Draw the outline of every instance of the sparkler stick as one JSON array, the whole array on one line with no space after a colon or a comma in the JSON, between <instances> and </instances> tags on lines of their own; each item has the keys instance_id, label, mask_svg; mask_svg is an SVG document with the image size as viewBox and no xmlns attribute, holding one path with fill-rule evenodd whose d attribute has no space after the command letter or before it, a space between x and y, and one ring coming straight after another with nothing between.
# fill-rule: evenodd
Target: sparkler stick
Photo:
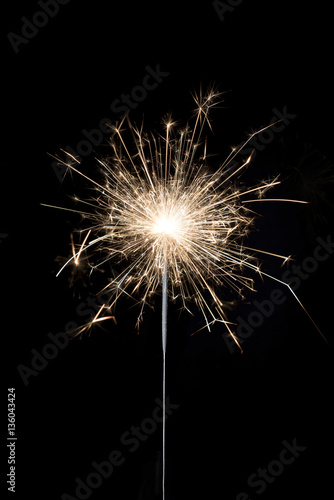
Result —
<instances>
[{"instance_id":1,"label":"sparkler stick","mask_svg":"<svg viewBox=\"0 0 334 500\"><path fill-rule=\"evenodd\" d=\"M168 296L168 278L167 259L165 258L163 266L163 273L162 296L162 340L163 362L163 449L162 458L163 462L162 479L162 486L163 500L165 500L165 488L166 466L166 355L167 333L167 318Z\"/></svg>"},{"instance_id":2,"label":"sparkler stick","mask_svg":"<svg viewBox=\"0 0 334 500\"><path fill-rule=\"evenodd\" d=\"M180 299L184 309L189 310L190 299L194 297L208 329L217 321L223 323L238 346L242 350L226 316L223 302L216 290L226 288L242 295L242 289L254 290L253 279L245 275L244 269L278 280L261 271L256 254L258 252L279 257L286 263L289 257L243 246L243 238L247 235L253 220L253 212L245 206L251 202L270 200L262 197L266 191L280 183L276 179L265 181L253 187L240 188L236 179L249 164L252 154L233 171L230 163L255 134L250 137L239 149L233 151L215 172L211 173L207 165L207 143L201 155L203 127L206 123L210 126L208 115L211 108L218 103L219 94L211 89L205 96L194 97L197 105L195 123L192 130L188 124L185 129L174 132L174 123L168 118L165 137L145 134L129 122L128 132L132 134L133 153L123 136L123 121L115 128L111 144L114 156L107 160L98 160L104 180L97 182L80 171L77 159L68 153L66 161L57 160L90 182L98 194L91 204L81 200L85 205L95 207L93 212L76 210L92 223L79 249L60 270L58 274L71 262L78 264L80 256L88 251L106 255L103 260L92 266L92 270L109 260L121 266L118 274L104 287L111 292L111 297L86 328L113 316L101 317L104 309L112 310L120 296L139 297L141 306L138 318L140 323L144 306L162 285L162 343L163 365L163 470L162 487L165 500L166 438L166 358L168 293L173 300ZM259 198L242 199L251 193ZM297 200L279 200L290 202L305 203ZM85 327L80 327L79 334L84 333ZM309 315L294 293L300 306Z\"/></svg>"}]
</instances>

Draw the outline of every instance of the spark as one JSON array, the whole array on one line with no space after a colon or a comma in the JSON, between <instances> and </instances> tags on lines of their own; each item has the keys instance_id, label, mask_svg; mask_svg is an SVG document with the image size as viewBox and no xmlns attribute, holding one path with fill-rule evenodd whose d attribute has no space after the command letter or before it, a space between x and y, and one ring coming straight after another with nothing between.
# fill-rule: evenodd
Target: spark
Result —
<instances>
[{"instance_id":1,"label":"spark","mask_svg":"<svg viewBox=\"0 0 334 500\"><path fill-rule=\"evenodd\" d=\"M257 199L247 200L243 200L243 204L244 203L263 202L266 201L287 202L304 204L308 204L310 202L306 201L289 199L271 198L273 199Z\"/></svg>"},{"instance_id":2,"label":"spark","mask_svg":"<svg viewBox=\"0 0 334 500\"><path fill-rule=\"evenodd\" d=\"M78 252L76 254L75 252L73 238L72 232L71 234L71 238L72 256L73 256L75 265L78 266L81 253L89 236L91 232L91 230L89 230L86 235L82 243Z\"/></svg>"},{"instance_id":3,"label":"spark","mask_svg":"<svg viewBox=\"0 0 334 500\"><path fill-rule=\"evenodd\" d=\"M110 142L112 153L107 159L98 159L100 181L91 178L80 170L80 164L73 167L73 156L69 155L71 161L65 160L64 164L90 182L96 193L91 201L78 200L92 207L91 212L82 212L84 220L88 221L89 230L78 252L73 251L71 259L77 264L82 254L90 250L100 260L95 267L110 260L114 266L119 266L118 275L111 280L104 289L111 292L109 302L104 306L111 311L120 297L124 295L134 298L140 306L137 324L141 321L144 308L154 294L162 290L164 269L168 276L168 294L170 298L179 300L182 307L189 311L193 299L203 315L205 326L209 329L217 321L223 323L241 350L240 344L226 315L223 298L225 290L241 295L245 289L254 290L254 280L246 274L245 270L262 275L257 252L275 256L286 262L291 257L249 248L242 244L253 224L254 212L247 208L245 204L257 201L270 201L262 197L267 190L279 184L276 178L256 185L242 188L237 182L240 172L250 164L252 154L233 171L230 164L247 142L239 148L234 148L228 158L215 170L211 170L208 164L207 140L203 136L205 125L211 129L208 112L220 102L221 94L212 89L205 95L195 96L196 108L193 126L191 121L181 130L170 116L164 122L165 134L143 132L143 124L139 127L124 118L114 129ZM258 199L246 199L250 193L257 195ZM102 307L94 321L101 321ZM283 200L302 203L296 200Z\"/></svg>"}]
</instances>

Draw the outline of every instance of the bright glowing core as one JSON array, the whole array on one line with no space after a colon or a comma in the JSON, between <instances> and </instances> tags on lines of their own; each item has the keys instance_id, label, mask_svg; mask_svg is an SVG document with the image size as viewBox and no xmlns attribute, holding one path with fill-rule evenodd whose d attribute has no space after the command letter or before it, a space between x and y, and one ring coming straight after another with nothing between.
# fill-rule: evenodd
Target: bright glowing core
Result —
<instances>
[{"instance_id":1,"label":"bright glowing core","mask_svg":"<svg viewBox=\"0 0 334 500\"><path fill-rule=\"evenodd\" d=\"M152 229L153 233L157 234L174 235L177 230L177 222L172 217L168 216L162 216L155 222Z\"/></svg>"}]
</instances>

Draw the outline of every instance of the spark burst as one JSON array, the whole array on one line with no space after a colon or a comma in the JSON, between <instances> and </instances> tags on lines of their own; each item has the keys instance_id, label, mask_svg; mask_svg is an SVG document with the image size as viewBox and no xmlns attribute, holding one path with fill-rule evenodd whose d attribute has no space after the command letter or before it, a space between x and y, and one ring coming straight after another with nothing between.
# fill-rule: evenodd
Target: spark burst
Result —
<instances>
[{"instance_id":1,"label":"spark burst","mask_svg":"<svg viewBox=\"0 0 334 500\"><path fill-rule=\"evenodd\" d=\"M243 270L247 268L261 275L266 275L260 269L257 254L266 252L245 247L242 240L248 233L255 214L245 206L250 201L270 201L262 195L280 182L276 179L262 182L256 186L242 189L235 180L251 160L251 155L236 168L231 169L231 162L242 149L234 149L218 170L212 172L207 164L206 141L202 136L206 123L210 128L209 111L220 102L221 94L211 89L205 96L194 96L196 107L193 127L189 124L180 130L170 117L164 120L164 135L143 132L143 126L137 127L128 120L127 127L123 131L124 118L120 124L112 129L111 149L113 154L106 160L98 160L103 180L99 182L88 177L73 165L81 163L66 151L66 161L56 159L91 182L98 194L88 202L80 200L90 207L90 211L79 212L89 223L89 228L83 230L84 238L79 250L62 266L58 275L71 260L77 265L82 254L88 251L95 255L103 256L91 269L96 268L110 260L121 268L117 276L108 283L104 290L110 292L110 299L99 311L93 322L102 321L115 316L101 316L106 309L113 311L118 298L122 295L131 296L141 304L137 323L141 321L144 307L162 286L164 268L168 276L168 295L173 300L179 299L183 307L190 312L189 305L192 299L201 311L208 329L216 321L223 322L230 334L241 350L240 345L230 325L220 296L224 287L241 295L245 289L254 290L253 279L244 275ZM243 199L252 192L258 199ZM275 255L286 262L290 257ZM260 130L246 140L245 146ZM125 134L130 134L130 141L124 139ZM82 326L80 334L86 330ZM91 321L86 328L93 326Z\"/></svg>"}]
</instances>

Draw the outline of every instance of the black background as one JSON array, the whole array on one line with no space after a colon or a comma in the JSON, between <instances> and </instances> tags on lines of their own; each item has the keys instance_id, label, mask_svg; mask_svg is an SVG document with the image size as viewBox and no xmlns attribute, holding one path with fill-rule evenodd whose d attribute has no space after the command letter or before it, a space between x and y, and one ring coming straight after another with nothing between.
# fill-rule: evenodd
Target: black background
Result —
<instances>
[{"instance_id":1,"label":"black background","mask_svg":"<svg viewBox=\"0 0 334 500\"><path fill-rule=\"evenodd\" d=\"M147 127L156 129L167 112L184 122L192 113L191 92L215 82L225 94L223 106L212 114L214 136L210 137L214 166L224 159L230 147L243 141L249 133L269 123L275 107L297 116L256 158L243 179L250 183L281 173L282 185L272 193L314 202L310 206L267 202L255 207L260 216L249 242L271 252L293 254L297 265L313 253L318 237L326 239L333 229L333 129L331 9L328 3L244 1L221 21L211 2L82 2L70 0L16 55L7 37L8 32L21 33L23 15L30 19L40 8L36 2L16 2L2 15L1 212L1 263L2 353L5 378L2 399L6 399L6 387L16 387L17 435L17 498L60 499L65 492L75 497L75 478L85 479L93 471L91 462L105 460L113 449L120 449L126 459L90 498L156 498L152 492L157 454L161 448L161 427L132 453L120 441L121 434L151 415L161 391L161 361L159 297L154 310L147 310L139 337L134 328L136 312L122 301L117 311L117 325L110 321L81 340L74 340L25 384L17 371L18 364L31 368L32 348L42 354L50 333L62 332L69 322L82 323L76 307L97 291L95 287L80 290L81 298L68 287L69 272L55 278L59 265L54 259L70 254L70 235L80 222L76 215L40 206L44 203L72 207L70 196L83 186L77 178L67 175L61 184L48 157L68 145L74 147L83 137L82 130L96 128L102 117L118 120L109 107L113 101L142 83L148 64L170 74L129 116L138 120L144 115ZM333 444L331 426L332 352L285 286L267 279L257 282L256 300L263 301L277 288L283 289L288 299L243 343L244 353L229 351L222 326L190 336L200 318L192 319L172 305L169 309L168 395L179 407L168 421L167 440L170 498L234 499L244 490L252 498L324 498L331 493L330 475ZM333 259L332 255L298 287L297 295L330 343L332 336L332 291ZM307 447L261 495L247 485L247 477L279 456L283 439ZM231 320L248 315L254 308L251 295L231 313ZM274 258L265 257L261 269L279 278L284 273ZM104 155L108 148L101 144L95 155ZM94 165L94 152L84 160ZM5 450L6 422L1 433ZM147 494L138 494L146 484ZM105 283L103 274L96 285ZM302 161L307 151L313 154Z\"/></svg>"}]
</instances>

